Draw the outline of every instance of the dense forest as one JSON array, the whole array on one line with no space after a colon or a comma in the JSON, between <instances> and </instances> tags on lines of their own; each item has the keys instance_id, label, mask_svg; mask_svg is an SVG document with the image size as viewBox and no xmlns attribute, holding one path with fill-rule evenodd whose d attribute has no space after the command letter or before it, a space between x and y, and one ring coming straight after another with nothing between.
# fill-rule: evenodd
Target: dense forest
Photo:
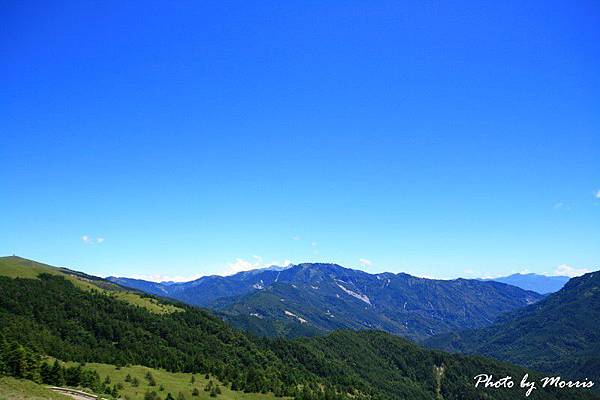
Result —
<instances>
[{"instance_id":1,"label":"dense forest","mask_svg":"<svg viewBox=\"0 0 600 400\"><path fill-rule=\"evenodd\" d=\"M116 385L111 385L106 381L102 382L99 374L95 371L83 368L81 364L74 366L66 367L57 360L51 363L46 360L40 355L23 346L15 341L7 341L4 337L0 337L0 375L6 375L18 378L26 379L45 384L55 386L84 387L102 395L118 398L119 392Z\"/></svg>"},{"instance_id":2,"label":"dense forest","mask_svg":"<svg viewBox=\"0 0 600 400\"><path fill-rule=\"evenodd\" d=\"M361 332L339 331L324 337L299 339L295 340L256 338L230 327L217 318L200 309L178 304L181 311L159 314L115 298L100 291L81 289L62 276L42 274L36 279L0 277L0 334L4 349L0 358L0 372L19 376L14 367L15 348L29 361L45 354L64 361L109 363L118 366L137 364L174 371L209 373L230 389L251 392L271 392L278 396L289 396L298 399L430 399L512 399L523 390L516 388L503 390L474 388L473 377L481 372L499 376L511 375L518 380L526 371L521 368L477 357L466 357L423 349L404 339L380 332ZM530 398L549 399L570 399L574 395L564 390L552 392L539 390ZM41 362L30 376L22 376L45 381ZM595 398L591 393L578 393L578 398Z\"/></svg>"}]
</instances>

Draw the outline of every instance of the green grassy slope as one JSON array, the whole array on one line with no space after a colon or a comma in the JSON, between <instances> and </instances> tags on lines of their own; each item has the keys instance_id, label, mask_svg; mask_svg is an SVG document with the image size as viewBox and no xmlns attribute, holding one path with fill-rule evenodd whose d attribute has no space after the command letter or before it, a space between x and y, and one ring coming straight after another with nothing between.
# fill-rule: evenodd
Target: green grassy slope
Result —
<instances>
[{"instance_id":1,"label":"green grassy slope","mask_svg":"<svg viewBox=\"0 0 600 400\"><path fill-rule=\"evenodd\" d=\"M8 256L6 257L0 257L0 275L15 278L29 278L33 279L37 278L39 274L43 273L66 276L68 275L61 269L41 263L16 256Z\"/></svg>"},{"instance_id":2,"label":"green grassy slope","mask_svg":"<svg viewBox=\"0 0 600 400\"><path fill-rule=\"evenodd\" d=\"M72 398L53 392L44 386L25 379L17 379L10 377L0 377L0 400L68 400Z\"/></svg>"},{"instance_id":3,"label":"green grassy slope","mask_svg":"<svg viewBox=\"0 0 600 400\"><path fill-rule=\"evenodd\" d=\"M123 388L120 392L120 396L124 399L135 400L143 400L145 392L154 391L163 398L170 392L176 399L180 392L188 399L206 400L212 399L209 392L204 390L208 385L210 381L219 386L221 393L218 398L224 400L267 400L276 398L271 394L249 393L234 391L224 385L214 377L205 378L205 374L179 373L169 372L163 369L155 369L142 366L129 366L116 368L114 365L97 363L87 363L85 368L97 371L103 380L108 376L112 384L121 384ZM156 381L156 385L151 386L145 376L149 371ZM139 385L135 386L126 380L127 375L138 379ZM194 388L198 389L198 396L193 396L192 392Z\"/></svg>"},{"instance_id":4,"label":"green grassy slope","mask_svg":"<svg viewBox=\"0 0 600 400\"><path fill-rule=\"evenodd\" d=\"M68 280L83 290L92 290L99 291L116 299L121 300L146 309L154 313L160 314L181 311L183 310L168 302L160 302L153 298L142 293L124 289L118 285L104 280L75 271L63 268L59 268L48 265L16 256L9 256L7 257L0 257L0 276L4 276L12 278L24 278L37 279L40 274L47 274L61 276Z\"/></svg>"}]
</instances>

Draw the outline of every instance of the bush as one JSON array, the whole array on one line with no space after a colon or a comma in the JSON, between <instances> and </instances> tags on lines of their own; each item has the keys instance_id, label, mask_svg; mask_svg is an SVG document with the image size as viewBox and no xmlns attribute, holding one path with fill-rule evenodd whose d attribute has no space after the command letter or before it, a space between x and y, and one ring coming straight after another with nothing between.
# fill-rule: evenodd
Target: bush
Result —
<instances>
[{"instance_id":1,"label":"bush","mask_svg":"<svg viewBox=\"0 0 600 400\"><path fill-rule=\"evenodd\" d=\"M147 391L144 396L144 400L160 400L159 396L158 395L155 391Z\"/></svg>"}]
</instances>

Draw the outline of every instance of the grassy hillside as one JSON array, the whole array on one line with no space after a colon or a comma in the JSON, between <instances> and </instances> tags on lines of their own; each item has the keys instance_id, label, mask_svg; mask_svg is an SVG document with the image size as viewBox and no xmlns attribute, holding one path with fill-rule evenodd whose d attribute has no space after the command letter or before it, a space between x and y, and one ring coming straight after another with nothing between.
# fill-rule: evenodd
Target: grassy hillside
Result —
<instances>
[{"instance_id":1,"label":"grassy hillside","mask_svg":"<svg viewBox=\"0 0 600 400\"><path fill-rule=\"evenodd\" d=\"M143 400L145 393L155 391L162 399L170 392L176 399L180 392L187 399L207 400L212 398L210 392L205 390L207 387L218 386L221 393L217 397L222 400L267 400L276 398L271 394L247 393L232 390L213 377L206 379L204 374L180 373L169 372L163 369L155 369L142 366L115 367L114 365L95 363L87 363L85 368L97 371L103 380L108 376L112 384L121 384L120 396L126 400ZM156 385L150 385L146 377L149 372L152 376ZM140 383L136 386L130 382L135 378ZM193 395L194 388L198 390L197 395Z\"/></svg>"},{"instance_id":2,"label":"grassy hillside","mask_svg":"<svg viewBox=\"0 0 600 400\"><path fill-rule=\"evenodd\" d=\"M527 370L487 359L455 355L423 349L404 339L381 332L362 332L340 331L327 336L294 340L254 338L232 328L203 310L183 305L177 305L183 311L159 314L113 297L110 291L84 289L67 277L54 274L41 274L32 279L0 277L0 349L0 373L18 374L26 366L36 362L33 354L45 354L66 361L83 362L101 369L101 377L87 375L94 388L103 385L103 391L116 385L128 368L154 368L153 374L157 384L170 385L173 391L192 390L184 381L195 372L199 384L205 385L204 374L208 373L219 385L223 396L234 398L251 398L241 393L270 393L293 397L299 400L393 400L397 399L440 400L487 399L508 400L522 395L520 390L474 389L473 376L480 373L488 373L498 376L512 375L518 380ZM529 398L544 400L588 399L597 398L589 393L575 393L565 390L558 391L538 390ZM25 369L31 379L47 375L47 369ZM124 384L121 393L140 394L141 389L132 389ZM107 374L110 378L109 388L102 381ZM158 397L162 400L168 395L164 390ZM115 366L100 366L92 363L111 364ZM75 370L68 370L70 376L75 376ZM20 344L30 351L19 350ZM126 365L141 365L145 367L130 367Z\"/></svg>"},{"instance_id":3,"label":"grassy hillside","mask_svg":"<svg viewBox=\"0 0 600 400\"><path fill-rule=\"evenodd\" d=\"M141 293L130 290L126 290L118 285L96 277L91 276L64 268L59 268L48 265L16 256L10 256L6 257L0 257L0 276L4 276L12 278L23 278L38 279L40 274L47 274L61 276L68 280L80 289L89 291L94 290L110 296L114 298L146 309L151 312L159 314L176 312L183 310L171 303L158 301L154 298Z\"/></svg>"},{"instance_id":4,"label":"grassy hillside","mask_svg":"<svg viewBox=\"0 0 600 400\"><path fill-rule=\"evenodd\" d=\"M5 257L0 257L0 275L15 278L29 278L33 279L37 278L40 274L45 273L49 274L67 276L67 274L61 269L16 256L9 256Z\"/></svg>"},{"instance_id":5,"label":"grassy hillside","mask_svg":"<svg viewBox=\"0 0 600 400\"><path fill-rule=\"evenodd\" d=\"M23 379L18 379L11 377L0 377L0 400L72 400L72 398L53 392L43 385L38 384L29 380Z\"/></svg>"}]
</instances>

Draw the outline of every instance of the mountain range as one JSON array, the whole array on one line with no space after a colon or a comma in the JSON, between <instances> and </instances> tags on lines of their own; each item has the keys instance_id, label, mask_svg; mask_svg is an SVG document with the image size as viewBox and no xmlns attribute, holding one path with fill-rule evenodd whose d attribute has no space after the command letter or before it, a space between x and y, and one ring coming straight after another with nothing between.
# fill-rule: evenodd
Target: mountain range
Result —
<instances>
[{"instance_id":1,"label":"mountain range","mask_svg":"<svg viewBox=\"0 0 600 400\"><path fill-rule=\"evenodd\" d=\"M445 350L470 354L481 354L549 373L560 373L566 376L581 378L599 379L600 368L600 272L593 272L570 280L561 290L532 305L501 316L493 325L479 329L450 333L428 339L425 343L429 346Z\"/></svg>"},{"instance_id":2,"label":"mountain range","mask_svg":"<svg viewBox=\"0 0 600 400\"><path fill-rule=\"evenodd\" d=\"M230 327L221 320L198 308L140 293L99 278L73 271L57 268L16 257L0 257L0 373L32 381L54 382L66 378L77 383L85 368L98 368L98 363L105 363L110 370L131 369L130 365L139 364L145 367L144 386L159 390L150 369L177 372L179 377L186 373L204 374L227 392L211 392L211 397L230 399L272 399L281 396L298 400L406 400L513 399L525 392L517 386L503 390L473 387L473 376L484 371L495 376L521 377L527 372L533 380L541 375L516 366L480 357L466 357L422 348L402 338L381 332L337 331L329 335L294 340L257 338ZM565 400L573 398L598 399L596 395L588 391L541 389L532 394L532 399ZM102 397L117 399L119 390L133 390L140 382L136 378L111 382L106 378L103 385L114 384L110 394L103 392ZM136 392L134 399L165 398L163 394ZM57 361L52 369L39 360L48 356ZM75 368L60 367L66 361L81 363ZM184 387L190 397L194 375ZM54 371L60 374L70 372L68 377L53 376ZM209 398L203 390L199 398Z\"/></svg>"},{"instance_id":3,"label":"mountain range","mask_svg":"<svg viewBox=\"0 0 600 400\"><path fill-rule=\"evenodd\" d=\"M541 294L546 294L556 292L562 288L570 279L568 276L548 276L531 273L523 274L518 273L508 276L489 279L484 279L508 284L519 287L526 290L534 291Z\"/></svg>"},{"instance_id":4,"label":"mountain range","mask_svg":"<svg viewBox=\"0 0 600 400\"><path fill-rule=\"evenodd\" d=\"M176 299L185 303L209 308L220 313L224 319L253 333L266 336L307 336L342 329L360 329L380 330L417 340L447 332L490 325L500 315L542 300L542 295L500 282L462 279L450 280L437 280L421 278L402 273L397 274L389 273L372 274L343 267L336 264L306 263L291 266L282 270L266 269L243 272L230 276L210 276L183 283L158 283L126 278L108 277L108 281L156 295Z\"/></svg>"}]
</instances>

